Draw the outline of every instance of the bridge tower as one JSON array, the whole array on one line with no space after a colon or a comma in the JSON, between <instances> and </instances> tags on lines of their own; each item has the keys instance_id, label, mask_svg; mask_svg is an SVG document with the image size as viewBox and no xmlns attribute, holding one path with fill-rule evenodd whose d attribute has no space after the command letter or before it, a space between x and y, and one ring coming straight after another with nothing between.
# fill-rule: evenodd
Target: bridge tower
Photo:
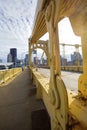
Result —
<instances>
[{"instance_id":1,"label":"bridge tower","mask_svg":"<svg viewBox=\"0 0 87 130\"><path fill-rule=\"evenodd\" d=\"M32 59L31 61L32 57L32 54L35 49L42 49L45 54L46 54L47 60L47 67L49 67L49 52L48 45L48 41L44 41L40 40L35 43L33 43L32 44L31 39L29 39L29 49L30 63L31 67L32 65Z\"/></svg>"}]
</instances>

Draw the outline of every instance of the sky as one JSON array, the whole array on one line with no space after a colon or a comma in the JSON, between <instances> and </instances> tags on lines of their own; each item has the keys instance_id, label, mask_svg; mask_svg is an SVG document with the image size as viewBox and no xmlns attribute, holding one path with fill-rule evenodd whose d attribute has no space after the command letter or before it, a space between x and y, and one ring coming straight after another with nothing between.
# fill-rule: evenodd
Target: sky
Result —
<instances>
[{"instance_id":1,"label":"sky","mask_svg":"<svg viewBox=\"0 0 87 130\"><path fill-rule=\"evenodd\" d=\"M37 1L38 0L0 0L0 59L3 59L3 61L6 61L7 57L8 52L9 54L10 48L17 48L17 52L18 58L19 58L23 57L24 53L28 53L28 39L31 34L32 27L33 23L34 17Z\"/></svg>"},{"instance_id":2,"label":"sky","mask_svg":"<svg viewBox=\"0 0 87 130\"><path fill-rule=\"evenodd\" d=\"M7 57L7 53L8 55L10 51L10 48L17 48L17 54L18 58L23 58L26 53L28 53L28 39L30 36L32 31L34 18L35 11L37 3L37 0L0 0L0 59L3 59L3 62L6 62ZM60 43L77 44L81 44L81 41L80 37L76 37L73 32L71 28L70 22L69 22L68 18L66 18L63 20L58 24L59 28L59 41ZM48 40L48 36L44 36L46 40L47 38Z\"/></svg>"}]
</instances>

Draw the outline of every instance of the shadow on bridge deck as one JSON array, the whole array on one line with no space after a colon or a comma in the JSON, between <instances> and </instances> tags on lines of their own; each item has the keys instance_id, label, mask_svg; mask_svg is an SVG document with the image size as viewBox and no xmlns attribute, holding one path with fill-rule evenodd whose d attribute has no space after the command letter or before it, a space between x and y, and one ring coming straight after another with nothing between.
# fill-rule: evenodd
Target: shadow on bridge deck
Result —
<instances>
[{"instance_id":1,"label":"shadow on bridge deck","mask_svg":"<svg viewBox=\"0 0 87 130\"><path fill-rule=\"evenodd\" d=\"M31 113L34 111L39 110L37 109L43 110L45 109L44 105L41 100L36 100L35 97L36 89L34 85L33 86L29 77L29 72L27 68L25 71L24 71L19 75L11 82L7 85L6 85L1 88L0 89L0 130L31 130ZM43 129L38 129L41 130Z\"/></svg>"}]
</instances>

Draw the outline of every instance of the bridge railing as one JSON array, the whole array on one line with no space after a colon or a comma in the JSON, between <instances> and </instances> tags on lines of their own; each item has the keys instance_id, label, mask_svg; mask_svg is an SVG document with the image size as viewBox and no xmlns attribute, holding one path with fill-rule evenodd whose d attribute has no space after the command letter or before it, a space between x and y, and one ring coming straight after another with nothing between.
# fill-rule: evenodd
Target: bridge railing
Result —
<instances>
[{"instance_id":1,"label":"bridge railing","mask_svg":"<svg viewBox=\"0 0 87 130\"><path fill-rule=\"evenodd\" d=\"M36 85L37 89L36 98L38 99L42 99L44 103L49 115L51 120L53 121L52 118L52 117L56 116L54 112L55 111L55 107L53 106L52 101L50 97L51 96L53 95L50 95L50 78L47 77L39 72L37 68L30 67L31 77L32 80L35 85ZM78 103L78 98L79 98L76 93L73 92L68 89L67 88L68 98L68 104L70 109L69 110L69 116L73 115L72 116L70 120L70 121L73 120L71 123L71 125L75 126L76 128L76 130L81 130L80 127L81 126L87 127L87 120L86 116L87 110L85 106L83 106L84 111L82 111L80 100ZM64 105L64 100L67 101L63 98L61 102L61 108L63 108L65 104ZM61 116L60 118L63 123L65 118L66 118L66 114L64 117L64 120ZM59 95L62 99L64 93L61 92L61 95ZM56 109L56 113L58 113L58 109ZM58 82L62 80L57 79ZM78 112L79 110L80 114L78 116ZM53 123L52 121L52 125L54 125L54 121ZM62 113L63 111L61 110L60 112ZM75 123L77 124L73 124L73 122ZM67 127L71 127L70 125ZM84 120L83 121L83 122L80 121ZM52 130L54 130L53 128Z\"/></svg>"},{"instance_id":2,"label":"bridge railing","mask_svg":"<svg viewBox=\"0 0 87 130\"><path fill-rule=\"evenodd\" d=\"M77 72L81 72L82 74L83 70L83 67L81 66L61 66L61 70L66 71ZM38 68L41 68L50 69L50 67L44 66L38 66Z\"/></svg>"},{"instance_id":3,"label":"bridge railing","mask_svg":"<svg viewBox=\"0 0 87 130\"><path fill-rule=\"evenodd\" d=\"M14 68L12 69L4 70L0 70L0 84L4 83L5 82L13 77L22 71L22 68Z\"/></svg>"},{"instance_id":4,"label":"bridge railing","mask_svg":"<svg viewBox=\"0 0 87 130\"><path fill-rule=\"evenodd\" d=\"M83 67L81 66L61 66L61 70L67 71L78 72L83 72Z\"/></svg>"}]
</instances>

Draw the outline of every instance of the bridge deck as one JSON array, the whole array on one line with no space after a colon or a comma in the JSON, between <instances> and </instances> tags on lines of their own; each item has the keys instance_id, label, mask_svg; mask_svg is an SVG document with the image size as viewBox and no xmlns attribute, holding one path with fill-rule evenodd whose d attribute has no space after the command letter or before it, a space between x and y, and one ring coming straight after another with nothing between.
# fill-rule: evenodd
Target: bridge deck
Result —
<instances>
[{"instance_id":1,"label":"bridge deck","mask_svg":"<svg viewBox=\"0 0 87 130\"><path fill-rule=\"evenodd\" d=\"M24 71L12 81L8 84L0 88L0 130L31 130L32 129L31 120L31 113L38 110L45 109L44 105L41 100L37 101L36 98L36 87L33 85L32 84L29 76L29 72L27 69ZM77 86L78 78L80 74L69 72L63 72L62 70L62 77L67 87L71 90L75 92L77 91ZM49 78L46 79L49 79L50 74L49 69L40 69L42 68L38 69L39 72ZM38 130L35 127L33 128L36 130ZM42 126L41 129L42 130ZM46 130L46 126L45 129ZM45 119L46 121L46 118ZM39 120L40 122L40 119ZM43 128L44 130L44 127Z\"/></svg>"},{"instance_id":2,"label":"bridge deck","mask_svg":"<svg viewBox=\"0 0 87 130\"><path fill-rule=\"evenodd\" d=\"M72 91L77 92L78 88L78 79L81 74L79 73L71 72L63 71L61 72L62 78L67 88ZM45 69L39 68L38 70L39 72L47 77L50 77L50 70L49 69Z\"/></svg>"},{"instance_id":3,"label":"bridge deck","mask_svg":"<svg viewBox=\"0 0 87 130\"><path fill-rule=\"evenodd\" d=\"M19 75L12 81L9 84L2 87L0 87L0 130L31 130L31 115L32 111L35 111L40 109L44 109L44 106L41 100L37 101L35 97L36 91L35 86L32 85L29 76L29 72L27 69L24 71Z\"/></svg>"}]
</instances>

